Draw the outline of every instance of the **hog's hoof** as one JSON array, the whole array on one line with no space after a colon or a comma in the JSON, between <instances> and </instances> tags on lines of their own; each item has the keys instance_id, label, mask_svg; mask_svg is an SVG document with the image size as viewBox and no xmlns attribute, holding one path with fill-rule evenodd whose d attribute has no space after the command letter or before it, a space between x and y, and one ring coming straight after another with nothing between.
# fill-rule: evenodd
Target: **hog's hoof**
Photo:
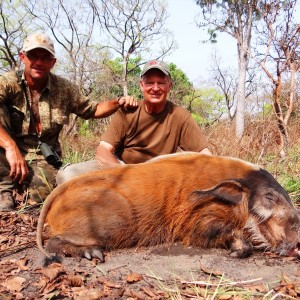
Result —
<instances>
[{"instance_id":1,"label":"hog's hoof","mask_svg":"<svg viewBox=\"0 0 300 300\"><path fill-rule=\"evenodd\" d=\"M58 236L54 236L49 239L46 245L46 248L48 252L58 254L69 256L71 255L70 247L72 250L73 245L63 239Z\"/></svg>"},{"instance_id":2,"label":"hog's hoof","mask_svg":"<svg viewBox=\"0 0 300 300\"><path fill-rule=\"evenodd\" d=\"M101 261L104 262L104 256L101 250L101 249L84 246L76 245L68 241L61 236L54 236L49 239L46 246L46 249L51 253L62 254L60 255L75 257L75 256L84 257L88 259L97 258Z\"/></svg>"},{"instance_id":3,"label":"hog's hoof","mask_svg":"<svg viewBox=\"0 0 300 300\"><path fill-rule=\"evenodd\" d=\"M279 255L283 255L291 257L297 257L295 258L300 259L300 243L297 243L296 247L293 248L288 251L283 251L283 252L282 254L282 250L277 251L277 252Z\"/></svg>"},{"instance_id":4,"label":"hog's hoof","mask_svg":"<svg viewBox=\"0 0 300 300\"><path fill-rule=\"evenodd\" d=\"M230 251L230 255L231 257L240 258L246 258L250 256L253 252L253 247L251 243L244 241L238 240L240 241L235 241L232 245Z\"/></svg>"},{"instance_id":5,"label":"hog's hoof","mask_svg":"<svg viewBox=\"0 0 300 300\"><path fill-rule=\"evenodd\" d=\"M83 254L85 255L83 256L89 260L91 260L93 258L99 259L101 262L105 262L104 256L102 250L97 248L89 248L91 249L86 249Z\"/></svg>"}]
</instances>

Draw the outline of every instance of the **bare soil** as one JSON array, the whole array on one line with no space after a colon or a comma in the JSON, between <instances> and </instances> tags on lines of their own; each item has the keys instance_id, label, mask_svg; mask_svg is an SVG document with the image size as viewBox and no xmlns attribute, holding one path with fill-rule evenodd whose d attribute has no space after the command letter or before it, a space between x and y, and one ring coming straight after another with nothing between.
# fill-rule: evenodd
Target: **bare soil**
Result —
<instances>
[{"instance_id":1,"label":"bare soil","mask_svg":"<svg viewBox=\"0 0 300 300\"><path fill-rule=\"evenodd\" d=\"M0 238L1 242L0 257L0 299L132 299L214 299L242 299L280 299L298 299L300 295L300 277L299 260L295 258L279 257L270 253L257 253L246 259L238 259L230 257L225 249L201 249L193 247L184 247L179 244L171 245L162 245L149 248L127 249L105 252L106 262L102 263L96 260L89 261L88 259L64 257L61 263L55 263L43 268L43 256L36 247L35 240L35 234L38 212L33 212L20 214L14 213L1 213L0 218Z\"/></svg>"}]
</instances>

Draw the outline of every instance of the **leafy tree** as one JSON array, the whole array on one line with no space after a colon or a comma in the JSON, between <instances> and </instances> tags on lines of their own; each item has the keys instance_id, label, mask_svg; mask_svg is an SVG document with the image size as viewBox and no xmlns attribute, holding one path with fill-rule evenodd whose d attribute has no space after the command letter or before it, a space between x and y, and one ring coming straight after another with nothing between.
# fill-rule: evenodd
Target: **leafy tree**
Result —
<instances>
[{"instance_id":1,"label":"leafy tree","mask_svg":"<svg viewBox=\"0 0 300 300\"><path fill-rule=\"evenodd\" d=\"M226 106L227 110L227 114L230 120L233 120L236 114L236 96L238 79L237 77L236 70L229 67L222 68L220 58L218 58L216 53L213 53L212 58L211 73L214 80L214 85L223 93ZM256 81L257 73L257 68L250 65L247 70L247 79L245 89L245 101L250 96L257 91L257 79Z\"/></svg>"},{"instance_id":2,"label":"leafy tree","mask_svg":"<svg viewBox=\"0 0 300 300\"><path fill-rule=\"evenodd\" d=\"M34 19L40 30L51 34L54 41L56 41L56 52L59 59L56 65L56 73L60 74L77 84L85 95L90 95L93 91L93 84L95 80L95 76L104 69L102 62L109 54L98 44L94 42L94 35L97 18L94 11L87 0L76 0L72 1L64 0L55 0L51 1L43 0L33 0L29 1L21 0L23 6L26 10ZM77 116L73 116L73 120L64 132L65 136L71 132L77 133Z\"/></svg>"},{"instance_id":3,"label":"leafy tree","mask_svg":"<svg viewBox=\"0 0 300 300\"><path fill-rule=\"evenodd\" d=\"M288 123L294 109L295 93L295 75L300 67L299 61L300 55L300 26L295 19L295 10L296 0L281 1L271 0L267 0L261 2L261 11L266 13L261 13L262 17L262 21L258 29L258 43L256 60L272 83L273 87L272 98L273 109L276 119L280 136L280 153L283 158L286 154L289 144ZM282 93L284 78L289 78L290 87L289 88L289 96Z\"/></svg>"},{"instance_id":4,"label":"leafy tree","mask_svg":"<svg viewBox=\"0 0 300 300\"><path fill-rule=\"evenodd\" d=\"M108 38L105 43L110 52L117 55L122 58L122 84L124 96L128 94L128 75L135 70L135 68L141 65L152 57L151 53L156 52L156 59L164 57L168 53L174 48L174 43L172 35L165 28L165 23L168 16L164 5L159 0L112 0L108 1L104 0L99 1L93 0L88 1L96 13L104 34L107 34ZM134 66L129 65L130 59L133 55L140 59L138 65Z\"/></svg>"},{"instance_id":5,"label":"leafy tree","mask_svg":"<svg viewBox=\"0 0 300 300\"><path fill-rule=\"evenodd\" d=\"M53 39L58 43L57 54L61 57L56 70L75 83L82 87L85 94L89 94L91 92L90 88L94 73L101 70L101 52L102 48L93 41L93 35L96 22L96 17L93 10L85 0L75 0L73 1L59 0L48 1L44 0L33 0L29 1L22 1L23 5L33 18L38 25L40 30L47 32L51 32Z\"/></svg>"},{"instance_id":6,"label":"leafy tree","mask_svg":"<svg viewBox=\"0 0 300 300\"><path fill-rule=\"evenodd\" d=\"M185 105L192 115L193 117L199 125L208 125L212 124L216 122L225 115L227 111L224 102L224 96L220 92L213 88L204 88L196 90L191 94L184 98Z\"/></svg>"},{"instance_id":7,"label":"leafy tree","mask_svg":"<svg viewBox=\"0 0 300 300\"><path fill-rule=\"evenodd\" d=\"M220 92L213 88L209 88L195 89L185 73L180 69L173 63L170 63L169 66L172 79L173 83L173 86L169 96L169 99L173 102L179 105L186 107L196 121L200 125L206 124L211 124L219 120L223 116L226 111L224 103L224 97Z\"/></svg>"},{"instance_id":8,"label":"leafy tree","mask_svg":"<svg viewBox=\"0 0 300 300\"><path fill-rule=\"evenodd\" d=\"M192 84L185 73L180 69L173 63L169 63L171 77L173 82L173 86L171 91L169 95L169 99L173 102L179 105L183 105L184 104L183 99L194 92L194 89Z\"/></svg>"},{"instance_id":9,"label":"leafy tree","mask_svg":"<svg viewBox=\"0 0 300 300\"><path fill-rule=\"evenodd\" d=\"M123 95L122 75L123 69L122 58L117 58L113 60L109 59L104 62L104 68L102 72L98 74L94 82L92 96L106 99ZM130 95L134 96L139 99L142 97L139 86L139 82L141 69L138 67L140 58L131 58L128 63L129 67L133 70L127 77L128 85L128 91Z\"/></svg>"},{"instance_id":10,"label":"leafy tree","mask_svg":"<svg viewBox=\"0 0 300 300\"><path fill-rule=\"evenodd\" d=\"M25 12L22 6L19 1L11 0L2 0L0 3L0 70L5 71L13 70L18 69L19 65L19 53L22 47L23 41L27 34L26 29L30 27L32 22L32 18L29 14Z\"/></svg>"},{"instance_id":11,"label":"leafy tree","mask_svg":"<svg viewBox=\"0 0 300 300\"><path fill-rule=\"evenodd\" d=\"M253 0L243 1L239 0L235 1L227 0L196 0L196 2L201 8L204 21L199 21L198 25L202 27L209 27L210 29L209 33L212 41L216 41L216 32L224 32L230 35L236 40L238 52L238 77L236 95L237 101L236 124L236 135L239 139L243 136L245 124L245 93L246 73L250 58L249 53L251 46L251 39L253 23L259 14L257 7L258 0Z\"/></svg>"},{"instance_id":12,"label":"leafy tree","mask_svg":"<svg viewBox=\"0 0 300 300\"><path fill-rule=\"evenodd\" d=\"M236 71L230 68L222 68L220 60L214 52L212 59L211 73L215 83L218 88L222 91L226 105L227 110L227 114L230 120L232 121L236 114L236 108L235 97L237 88L237 84Z\"/></svg>"}]
</instances>

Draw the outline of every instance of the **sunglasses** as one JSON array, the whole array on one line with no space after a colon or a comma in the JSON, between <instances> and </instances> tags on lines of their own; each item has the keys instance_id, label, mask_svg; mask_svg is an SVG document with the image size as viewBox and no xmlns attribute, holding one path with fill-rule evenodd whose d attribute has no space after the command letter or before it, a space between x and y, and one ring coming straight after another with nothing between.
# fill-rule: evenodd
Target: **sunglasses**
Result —
<instances>
[{"instance_id":1,"label":"sunglasses","mask_svg":"<svg viewBox=\"0 0 300 300\"><path fill-rule=\"evenodd\" d=\"M145 82L143 83L146 88L148 89L155 88L155 87L161 89L166 89L164 88L168 87L168 83L167 82L165 83L151 83Z\"/></svg>"},{"instance_id":2,"label":"sunglasses","mask_svg":"<svg viewBox=\"0 0 300 300\"><path fill-rule=\"evenodd\" d=\"M40 60L44 62L51 62L55 57L53 55L43 54L32 53L28 52L24 52L24 55L31 61L35 61Z\"/></svg>"}]
</instances>

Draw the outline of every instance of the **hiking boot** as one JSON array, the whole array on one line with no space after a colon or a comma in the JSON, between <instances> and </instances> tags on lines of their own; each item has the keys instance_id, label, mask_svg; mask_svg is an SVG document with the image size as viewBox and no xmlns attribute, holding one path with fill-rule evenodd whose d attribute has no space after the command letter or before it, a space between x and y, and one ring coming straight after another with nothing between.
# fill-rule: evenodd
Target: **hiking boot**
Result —
<instances>
[{"instance_id":1,"label":"hiking boot","mask_svg":"<svg viewBox=\"0 0 300 300\"><path fill-rule=\"evenodd\" d=\"M9 211L13 211L14 209L14 200L12 194L12 192L8 191L4 192L1 192L0 195L0 212L3 211L1 212Z\"/></svg>"}]
</instances>

